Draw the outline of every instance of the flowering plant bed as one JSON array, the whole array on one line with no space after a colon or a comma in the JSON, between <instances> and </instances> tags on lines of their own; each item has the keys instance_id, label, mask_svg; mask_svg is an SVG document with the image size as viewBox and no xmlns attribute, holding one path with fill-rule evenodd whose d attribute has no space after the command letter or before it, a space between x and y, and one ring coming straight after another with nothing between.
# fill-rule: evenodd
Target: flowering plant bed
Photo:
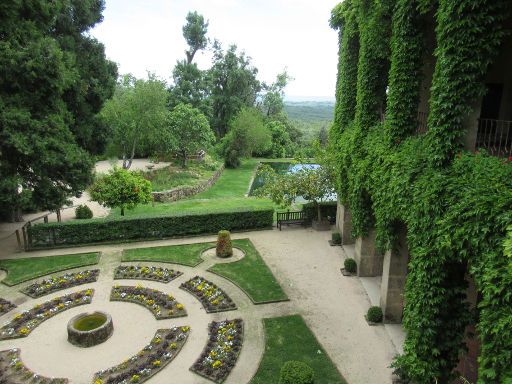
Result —
<instances>
[{"instance_id":1,"label":"flowering plant bed","mask_svg":"<svg viewBox=\"0 0 512 384\"><path fill-rule=\"evenodd\" d=\"M171 269L153 266L142 266L122 265L117 267L114 273L114 279L141 279L161 282L168 283L183 274L181 272Z\"/></svg>"},{"instance_id":2,"label":"flowering plant bed","mask_svg":"<svg viewBox=\"0 0 512 384\"><path fill-rule=\"evenodd\" d=\"M64 311L77 306L91 303L94 293L94 289L87 289L52 299L37 305L31 309L18 314L9 322L4 325L0 330L0 340L11 339L28 336L32 330L48 319Z\"/></svg>"},{"instance_id":3,"label":"flowering plant bed","mask_svg":"<svg viewBox=\"0 0 512 384\"><path fill-rule=\"evenodd\" d=\"M182 326L169 329L159 329L149 344L141 351L129 359L114 367L96 373L93 379L93 384L136 383L141 383L147 380L157 373L173 360L178 354L185 343L188 337L190 329L188 326Z\"/></svg>"},{"instance_id":4,"label":"flowering plant bed","mask_svg":"<svg viewBox=\"0 0 512 384\"><path fill-rule=\"evenodd\" d=\"M53 277L36 282L22 289L21 292L33 298L40 297L56 291L88 283L96 282L99 274L99 269L92 270L86 270L73 273L69 273L62 275Z\"/></svg>"},{"instance_id":5,"label":"flowering plant bed","mask_svg":"<svg viewBox=\"0 0 512 384\"><path fill-rule=\"evenodd\" d=\"M49 378L42 376L36 374L26 367L21 360L19 348L8 350L0 351L0 370L2 383L11 383L15 384L22 383L55 384L63 384L68 383L68 379L60 378Z\"/></svg>"},{"instance_id":6,"label":"flowering plant bed","mask_svg":"<svg viewBox=\"0 0 512 384\"><path fill-rule=\"evenodd\" d=\"M16 305L7 300L0 298L0 316L8 312L14 308L16 307Z\"/></svg>"},{"instance_id":7,"label":"flowering plant bed","mask_svg":"<svg viewBox=\"0 0 512 384\"><path fill-rule=\"evenodd\" d=\"M119 301L130 302L142 305L152 312L156 319L166 319L186 316L187 313L183 305L175 300L173 296L154 289L144 287L139 285L135 286L121 286L117 285L112 288L110 299L112 301Z\"/></svg>"},{"instance_id":8,"label":"flowering plant bed","mask_svg":"<svg viewBox=\"0 0 512 384\"><path fill-rule=\"evenodd\" d=\"M192 293L196 298L200 300L207 313L227 311L237 309L236 305L228 295L214 284L203 278L196 275L195 277L181 284L180 288Z\"/></svg>"},{"instance_id":9,"label":"flowering plant bed","mask_svg":"<svg viewBox=\"0 0 512 384\"><path fill-rule=\"evenodd\" d=\"M201 355L189 370L217 383L222 383L227 377L235 365L241 349L243 340L243 323L242 319L230 320L219 322L213 322L209 324L209 340Z\"/></svg>"}]
</instances>

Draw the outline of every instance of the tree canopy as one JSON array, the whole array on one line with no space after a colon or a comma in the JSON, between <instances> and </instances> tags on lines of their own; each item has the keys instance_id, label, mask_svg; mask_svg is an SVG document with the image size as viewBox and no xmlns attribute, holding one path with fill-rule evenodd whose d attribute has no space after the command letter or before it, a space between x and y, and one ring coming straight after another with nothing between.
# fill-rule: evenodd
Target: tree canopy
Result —
<instances>
[{"instance_id":1,"label":"tree canopy","mask_svg":"<svg viewBox=\"0 0 512 384\"><path fill-rule=\"evenodd\" d=\"M197 51L206 48L208 41L206 36L208 28L208 22L205 21L203 16L194 11L195 12L189 12L186 17L187 24L183 27L183 35L189 47L189 48L186 52L187 60L187 64L191 64L195 55Z\"/></svg>"}]
</instances>

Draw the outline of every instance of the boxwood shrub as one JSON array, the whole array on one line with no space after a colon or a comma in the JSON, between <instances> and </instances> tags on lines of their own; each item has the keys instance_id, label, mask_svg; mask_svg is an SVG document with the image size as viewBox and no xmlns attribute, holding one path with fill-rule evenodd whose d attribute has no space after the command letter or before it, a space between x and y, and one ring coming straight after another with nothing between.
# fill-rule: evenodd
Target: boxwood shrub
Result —
<instances>
[{"instance_id":1,"label":"boxwood shrub","mask_svg":"<svg viewBox=\"0 0 512 384\"><path fill-rule=\"evenodd\" d=\"M272 227L273 219L273 209L263 208L265 209L239 210L210 213L178 214L170 216L150 216L81 220L59 223L39 224L29 228L29 240L32 248L48 248L60 246L133 240L143 240L216 233L221 230L246 230L266 228Z\"/></svg>"}]
</instances>

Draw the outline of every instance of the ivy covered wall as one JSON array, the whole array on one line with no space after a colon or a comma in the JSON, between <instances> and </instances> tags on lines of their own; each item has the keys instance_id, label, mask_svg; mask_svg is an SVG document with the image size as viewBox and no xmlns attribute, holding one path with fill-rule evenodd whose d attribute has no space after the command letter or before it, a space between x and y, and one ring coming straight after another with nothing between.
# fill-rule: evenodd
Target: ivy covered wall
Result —
<instances>
[{"instance_id":1,"label":"ivy covered wall","mask_svg":"<svg viewBox=\"0 0 512 384\"><path fill-rule=\"evenodd\" d=\"M464 333L467 325L476 321L481 347L479 362L479 384L512 383L512 290L511 235L503 247L508 228L512 223L512 165L509 161L463 151L464 121L473 99L482 95L485 75L508 32L504 22L511 16L512 4L507 0L440 0L436 2L421 0L346 0L333 10L331 25L340 30L341 41L337 87L336 118L331 131L330 156L340 200L352 210L353 236L365 236L372 227L376 230L378 246L383 250L393 248L396 238L397 222L406 224L410 260L406 286L403 324L407 334L403 354L395 359L393 366L404 379L420 384L449 383L455 374L453 370L464 350ZM428 131L424 136L413 136L418 107L426 18L435 15L436 63L429 104ZM477 310L473 312L465 301L466 284L464 277L466 270L473 276L481 297Z\"/></svg>"}]
</instances>

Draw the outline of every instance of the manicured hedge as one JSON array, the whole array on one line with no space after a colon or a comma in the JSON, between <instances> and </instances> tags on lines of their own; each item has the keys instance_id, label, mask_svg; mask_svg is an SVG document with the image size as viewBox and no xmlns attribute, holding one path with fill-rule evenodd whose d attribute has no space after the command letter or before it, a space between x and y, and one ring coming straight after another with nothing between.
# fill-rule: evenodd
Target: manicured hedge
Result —
<instances>
[{"instance_id":1,"label":"manicured hedge","mask_svg":"<svg viewBox=\"0 0 512 384\"><path fill-rule=\"evenodd\" d=\"M138 217L107 219L84 220L59 223L39 224L29 228L29 236L32 248L49 248L58 246L132 240L157 239L171 237L216 233L220 230L244 230L266 228L272 227L273 221L273 209L254 209L252 210L240 210L218 213L184 214L169 216Z\"/></svg>"}]
</instances>

